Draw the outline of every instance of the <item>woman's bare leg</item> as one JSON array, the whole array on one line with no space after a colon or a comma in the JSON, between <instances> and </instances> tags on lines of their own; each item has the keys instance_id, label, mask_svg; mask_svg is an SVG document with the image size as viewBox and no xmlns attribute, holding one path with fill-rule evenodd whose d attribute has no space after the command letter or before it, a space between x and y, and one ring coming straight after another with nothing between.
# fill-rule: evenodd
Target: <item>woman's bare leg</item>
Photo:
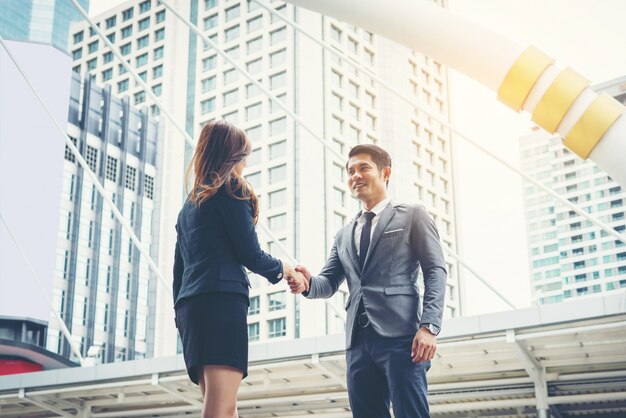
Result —
<instances>
[{"instance_id":1,"label":"woman's bare leg","mask_svg":"<svg viewBox=\"0 0 626 418\"><path fill-rule=\"evenodd\" d=\"M200 388L204 388L203 395L203 399L202 418L238 418L236 404L237 394L243 375L242 371L228 366L204 365L202 374L199 378Z\"/></svg>"}]
</instances>

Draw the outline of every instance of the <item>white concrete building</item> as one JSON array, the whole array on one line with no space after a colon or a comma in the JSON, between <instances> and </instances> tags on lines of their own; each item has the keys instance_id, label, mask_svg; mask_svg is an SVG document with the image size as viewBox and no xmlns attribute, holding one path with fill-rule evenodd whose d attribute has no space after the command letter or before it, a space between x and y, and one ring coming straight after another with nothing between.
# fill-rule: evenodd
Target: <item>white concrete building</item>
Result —
<instances>
[{"instance_id":1,"label":"white concrete building","mask_svg":"<svg viewBox=\"0 0 626 418\"><path fill-rule=\"evenodd\" d=\"M345 160L336 158L265 96L243 75L183 26L182 22L154 0L127 2L93 18L159 96L164 104L195 139L204 123L215 118L227 119L245 129L254 145L245 174L261 197L261 219L293 256L316 273L327 258L336 229L353 218L359 207L346 188ZM444 244L456 251L456 238L450 133L375 83L365 72L354 69L349 63L326 52L253 1L204 0L187 2L171 1L178 12L187 17L312 128L342 154L358 143L377 143L391 152L394 172L389 192L397 201L423 202L437 221ZM278 4L276 10L360 63L397 88L414 96L417 102L429 105L446 118L448 114L447 72L444 67L430 59L363 30L290 5ZM288 294L286 285L271 286L254 276L249 327L251 340L288 339L338 332L344 328L341 318L323 301L303 301ZM174 223L183 199L183 171L192 151L168 123L165 141L159 259L163 274L170 278L175 238ZM93 72L99 81L113 85L115 93L132 96L135 103L142 103L146 96L113 59L96 36L91 36L85 21L71 28L76 71ZM156 355L171 354L176 350L171 295L161 288L159 299L158 328ZM459 315L459 285L457 265L451 260L446 316ZM282 256L269 237L259 231L262 242L275 256ZM341 313L345 297L341 294L331 301Z\"/></svg>"},{"instance_id":2,"label":"white concrete building","mask_svg":"<svg viewBox=\"0 0 626 418\"><path fill-rule=\"evenodd\" d=\"M568 208L555 202L552 198L531 184L524 184L524 190L532 283L533 299L539 304L556 302L595 293L613 293L626 286L626 245ZM553 137L537 129L532 133L520 138L520 148L522 167L526 172L617 231L623 234L626 229L625 207L626 192L591 160L582 160L564 148L559 138ZM595 87L597 91L605 91L626 104L626 76Z\"/></svg>"}]
</instances>

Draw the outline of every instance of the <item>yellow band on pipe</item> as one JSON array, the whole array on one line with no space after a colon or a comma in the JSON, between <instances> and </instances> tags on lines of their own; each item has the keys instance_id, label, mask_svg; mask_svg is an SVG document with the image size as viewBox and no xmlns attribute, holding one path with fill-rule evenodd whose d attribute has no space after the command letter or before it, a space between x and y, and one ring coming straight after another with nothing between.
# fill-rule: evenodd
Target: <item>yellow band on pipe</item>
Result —
<instances>
[{"instance_id":1,"label":"yellow band on pipe","mask_svg":"<svg viewBox=\"0 0 626 418\"><path fill-rule=\"evenodd\" d=\"M583 159L586 159L603 136L610 127L619 117L624 111L624 107L616 100L604 92L603 94L597 97L585 111L564 139L564 145L574 152Z\"/></svg>"},{"instance_id":2,"label":"yellow band on pipe","mask_svg":"<svg viewBox=\"0 0 626 418\"><path fill-rule=\"evenodd\" d=\"M498 99L508 106L517 111L521 110L524 102L542 73L555 61L544 53L533 47L529 47L521 53L519 57L512 66L498 89Z\"/></svg>"},{"instance_id":3,"label":"yellow band on pipe","mask_svg":"<svg viewBox=\"0 0 626 418\"><path fill-rule=\"evenodd\" d=\"M570 68L566 68L559 74L548 88L537 105L532 115L532 120L538 125L551 133L556 132L558 126L576 99L589 84L589 81L584 78Z\"/></svg>"}]
</instances>

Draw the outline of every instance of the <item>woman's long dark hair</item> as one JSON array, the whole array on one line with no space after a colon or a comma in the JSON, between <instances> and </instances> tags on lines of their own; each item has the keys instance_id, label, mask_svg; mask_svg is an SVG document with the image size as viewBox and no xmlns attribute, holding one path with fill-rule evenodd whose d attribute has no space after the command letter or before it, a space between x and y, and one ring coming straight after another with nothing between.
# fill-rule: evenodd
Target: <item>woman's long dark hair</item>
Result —
<instances>
[{"instance_id":1,"label":"woman's long dark hair","mask_svg":"<svg viewBox=\"0 0 626 418\"><path fill-rule=\"evenodd\" d=\"M242 130L225 121L211 121L204 126L200 134L193 157L186 172L186 185L189 185L192 172L194 176L193 187L189 193L188 199L193 203L198 206L214 195L223 186L228 194L233 198L241 200L250 200L252 205L254 222L258 221L258 200L251 185L240 175L236 173L235 166L243 161L250 153L250 143Z\"/></svg>"}]
</instances>

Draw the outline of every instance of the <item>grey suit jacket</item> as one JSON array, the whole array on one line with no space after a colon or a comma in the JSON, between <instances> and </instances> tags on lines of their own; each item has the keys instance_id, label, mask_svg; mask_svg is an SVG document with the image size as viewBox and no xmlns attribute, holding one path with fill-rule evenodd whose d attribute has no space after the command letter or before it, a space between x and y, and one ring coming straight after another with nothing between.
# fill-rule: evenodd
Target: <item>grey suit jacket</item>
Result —
<instances>
[{"instance_id":1,"label":"grey suit jacket","mask_svg":"<svg viewBox=\"0 0 626 418\"><path fill-rule=\"evenodd\" d=\"M346 305L347 314L346 329L346 349L351 347L356 314L361 298L374 330L380 335L387 337L395 337L413 334L418 330L420 323L431 323L441 327L447 274L442 249L435 224L422 205L399 204L392 201L381 213L373 234L367 256L361 271L354 240L354 231L359 214L353 220L338 231L330 256L319 275L311 277L310 290L303 294L308 298L329 298L336 292L343 281L347 278L350 293ZM425 289L422 314L420 318L420 299L416 282L420 265L423 272Z\"/></svg>"}]
</instances>

